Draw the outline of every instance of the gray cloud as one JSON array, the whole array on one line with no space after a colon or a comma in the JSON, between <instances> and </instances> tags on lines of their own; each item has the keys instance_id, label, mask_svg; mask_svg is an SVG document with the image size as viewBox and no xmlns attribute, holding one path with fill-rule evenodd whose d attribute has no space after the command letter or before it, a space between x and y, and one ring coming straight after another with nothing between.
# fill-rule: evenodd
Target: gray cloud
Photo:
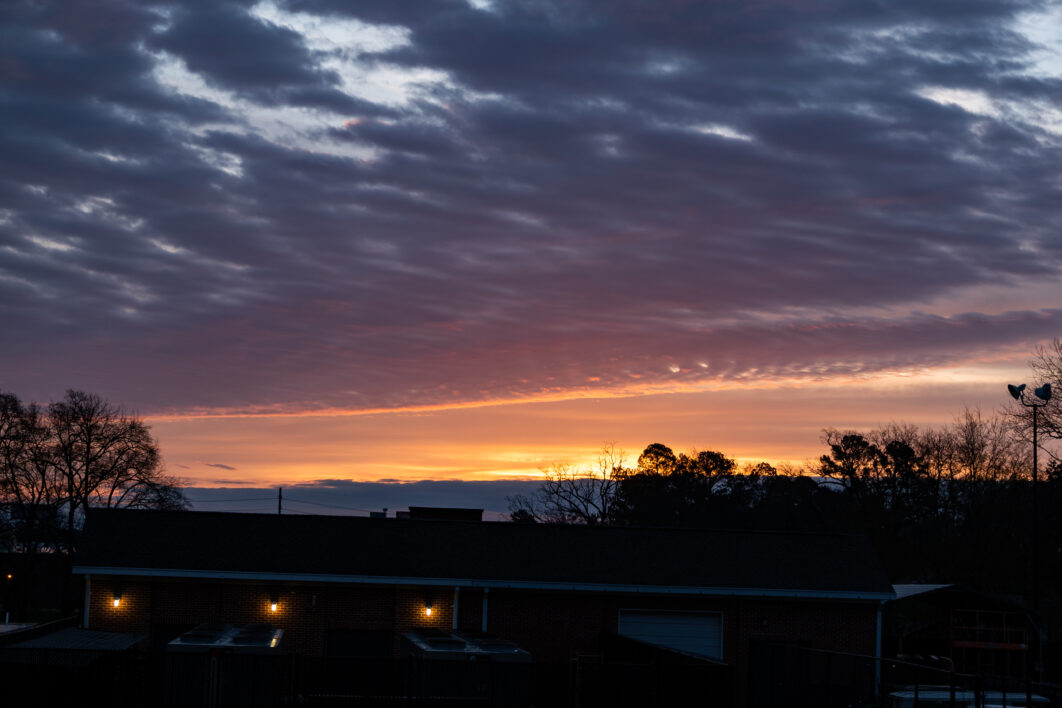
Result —
<instances>
[{"instance_id":1,"label":"gray cloud","mask_svg":"<svg viewBox=\"0 0 1062 708\"><path fill-rule=\"evenodd\" d=\"M1062 250L1057 224L1062 139L1048 117L1062 108L1062 81L1032 71L1033 46L1012 21L1033 2L756 4L627 2L499 3L489 12L460 3L287 3L317 23L363 22L364 32L401 32L403 39L375 48L354 37L331 48L240 3L142 4L116 1L81 4L14 3L0 25L0 106L6 121L0 144L0 305L6 336L0 361L23 396L45 399L68 385L100 391L145 411L208 407L378 407L454 402L630 385L708 382L743 376L820 376L942 364L1059 333L1058 300L963 314L941 304L982 287L1011 288L1058 279ZM207 88L174 83L175 58ZM397 99L378 85L406 86Z\"/></svg>"},{"instance_id":2,"label":"gray cloud","mask_svg":"<svg viewBox=\"0 0 1062 708\"><path fill-rule=\"evenodd\" d=\"M535 481L423 481L398 483L393 481L359 482L351 480L334 479L311 481L283 488L283 511L295 514L367 515L370 511L389 510L389 514L415 506L474 508L484 509L484 520L497 520L507 515L508 505L507 498L519 494L533 494L542 483ZM271 513L276 512L277 489L241 486L235 488L189 487L184 490L196 511L233 511Z\"/></svg>"}]
</instances>

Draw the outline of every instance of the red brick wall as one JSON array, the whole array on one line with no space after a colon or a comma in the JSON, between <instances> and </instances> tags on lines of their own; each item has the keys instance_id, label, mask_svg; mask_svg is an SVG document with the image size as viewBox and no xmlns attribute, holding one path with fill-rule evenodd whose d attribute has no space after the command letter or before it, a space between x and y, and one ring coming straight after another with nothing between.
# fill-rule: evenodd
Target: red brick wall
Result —
<instances>
[{"instance_id":1,"label":"red brick wall","mask_svg":"<svg viewBox=\"0 0 1062 708\"><path fill-rule=\"evenodd\" d=\"M802 642L814 648L865 654L875 654L876 604L787 600L747 600L739 603L734 634L742 638L745 644L751 641Z\"/></svg>"},{"instance_id":2,"label":"red brick wall","mask_svg":"<svg viewBox=\"0 0 1062 708\"><path fill-rule=\"evenodd\" d=\"M749 652L751 643L759 641L794 643L812 648L872 655L876 654L877 605L873 603L858 603L834 601L768 600L749 600L737 601L724 627L724 640L727 646L726 661L734 666L734 683L735 705L744 705L748 685Z\"/></svg>"},{"instance_id":3,"label":"red brick wall","mask_svg":"<svg viewBox=\"0 0 1062 708\"><path fill-rule=\"evenodd\" d=\"M620 609L648 609L722 612L723 616L723 661L743 665L747 660L749 642L755 641L798 642L815 648L867 654L875 654L876 606L872 604L791 600L744 599L602 594L523 593L493 590L489 594L488 631L516 642L543 660L563 662L578 652L597 652L601 633L616 633Z\"/></svg>"},{"instance_id":4,"label":"red brick wall","mask_svg":"<svg viewBox=\"0 0 1062 708\"><path fill-rule=\"evenodd\" d=\"M158 625L192 625L207 621L240 624L265 621L284 629L286 647L311 654L324 653L326 632L330 629L391 630L395 651L402 633L421 626L449 630L453 620L453 587L239 583L235 582L105 577L92 577L90 627L96 629L145 632ZM620 608L716 611L723 613L724 661L743 668L752 641L802 642L815 648L874 654L877 606L867 603L689 597L491 590L488 595L488 632L518 643L540 661L563 662L578 654L599 652L601 634L616 631ZM477 630L481 627L483 590L464 587L459 595L459 628ZM119 608L111 606L115 590L122 593ZM274 593L279 601L276 613L270 611L270 601ZM425 605L431 601L432 616L425 615ZM743 674L737 676L739 686L746 680Z\"/></svg>"},{"instance_id":5,"label":"red brick wall","mask_svg":"<svg viewBox=\"0 0 1062 708\"><path fill-rule=\"evenodd\" d=\"M92 576L89 582L90 601L88 607L89 628L111 631L147 632L151 624L152 588L151 581L107 576ZM121 593L120 606L116 608L112 604L116 593Z\"/></svg>"},{"instance_id":6,"label":"red brick wall","mask_svg":"<svg viewBox=\"0 0 1062 708\"><path fill-rule=\"evenodd\" d=\"M398 650L398 639L402 633L418 627L434 627L448 631L452 622L453 589L359 585L272 584L217 581L194 581L98 576L92 578L89 615L89 628L112 631L149 632L157 625L193 625L205 622L224 622L234 624L261 622L273 624L285 630L285 647L312 654L324 653L327 629L371 629L392 631L395 636L394 650ZM122 593L119 607L112 606L115 591ZM277 598L277 612L271 611L271 599ZM428 616L424 610L430 600L433 612Z\"/></svg>"}]
</instances>

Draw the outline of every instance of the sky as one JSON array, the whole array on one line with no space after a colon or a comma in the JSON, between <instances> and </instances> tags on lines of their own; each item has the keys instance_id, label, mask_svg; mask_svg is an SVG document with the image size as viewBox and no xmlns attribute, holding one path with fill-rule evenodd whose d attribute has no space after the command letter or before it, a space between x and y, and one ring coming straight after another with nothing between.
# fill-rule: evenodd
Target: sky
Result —
<instances>
[{"instance_id":1,"label":"sky","mask_svg":"<svg viewBox=\"0 0 1062 708\"><path fill-rule=\"evenodd\" d=\"M782 0L703 2L671 0L500 0L6 1L0 13L0 388L45 403L71 388L97 392L147 419L171 471L195 487L253 487L389 480L520 480L556 463L590 464L603 444L613 443L633 457L650 442L719 450L743 460L800 460L820 455L822 427L863 428L901 420L922 425L946 425L966 406L995 410L1038 345L1062 334L1062 10L1057 3L995 0Z\"/></svg>"}]
</instances>

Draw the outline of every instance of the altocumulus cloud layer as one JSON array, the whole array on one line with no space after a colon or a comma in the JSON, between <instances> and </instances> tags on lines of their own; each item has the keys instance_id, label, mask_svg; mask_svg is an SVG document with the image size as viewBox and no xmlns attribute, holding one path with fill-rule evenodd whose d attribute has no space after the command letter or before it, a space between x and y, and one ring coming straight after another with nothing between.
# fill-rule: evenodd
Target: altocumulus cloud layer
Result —
<instances>
[{"instance_id":1,"label":"altocumulus cloud layer","mask_svg":"<svg viewBox=\"0 0 1062 708\"><path fill-rule=\"evenodd\" d=\"M0 307L4 385L27 396L47 397L66 385L101 391L144 412L195 409L295 410L401 407L647 387L696 386L741 379L816 377L946 364L1062 332L1056 285L1062 263L1062 85L1057 32L1062 16L1046 3L989 1L851 3L607 1L464 2L320 1L258 2L10 2L0 12Z\"/></svg>"}]
</instances>

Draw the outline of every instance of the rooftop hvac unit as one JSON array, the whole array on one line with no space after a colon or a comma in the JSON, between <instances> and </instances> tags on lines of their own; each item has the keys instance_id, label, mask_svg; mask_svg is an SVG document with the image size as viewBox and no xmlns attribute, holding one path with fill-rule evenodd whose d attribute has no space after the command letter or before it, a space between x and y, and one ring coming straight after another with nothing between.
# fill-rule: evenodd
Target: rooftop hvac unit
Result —
<instances>
[{"instance_id":1,"label":"rooftop hvac unit","mask_svg":"<svg viewBox=\"0 0 1062 708\"><path fill-rule=\"evenodd\" d=\"M167 645L165 685L165 708L280 708L290 702L293 691L291 656L281 650L283 630L267 624L237 626L206 622L182 634Z\"/></svg>"},{"instance_id":2,"label":"rooftop hvac unit","mask_svg":"<svg viewBox=\"0 0 1062 708\"><path fill-rule=\"evenodd\" d=\"M168 646L169 651L196 652L226 650L243 654L264 653L279 651L284 631L269 624L249 624L241 627L226 624L204 623L186 632L170 642Z\"/></svg>"},{"instance_id":3,"label":"rooftop hvac unit","mask_svg":"<svg viewBox=\"0 0 1062 708\"><path fill-rule=\"evenodd\" d=\"M511 642L478 632L445 632L429 628L404 633L402 639L402 654L413 659L410 685L415 698L429 700L468 701L497 708L526 708L530 703L530 682L531 654Z\"/></svg>"}]
</instances>

